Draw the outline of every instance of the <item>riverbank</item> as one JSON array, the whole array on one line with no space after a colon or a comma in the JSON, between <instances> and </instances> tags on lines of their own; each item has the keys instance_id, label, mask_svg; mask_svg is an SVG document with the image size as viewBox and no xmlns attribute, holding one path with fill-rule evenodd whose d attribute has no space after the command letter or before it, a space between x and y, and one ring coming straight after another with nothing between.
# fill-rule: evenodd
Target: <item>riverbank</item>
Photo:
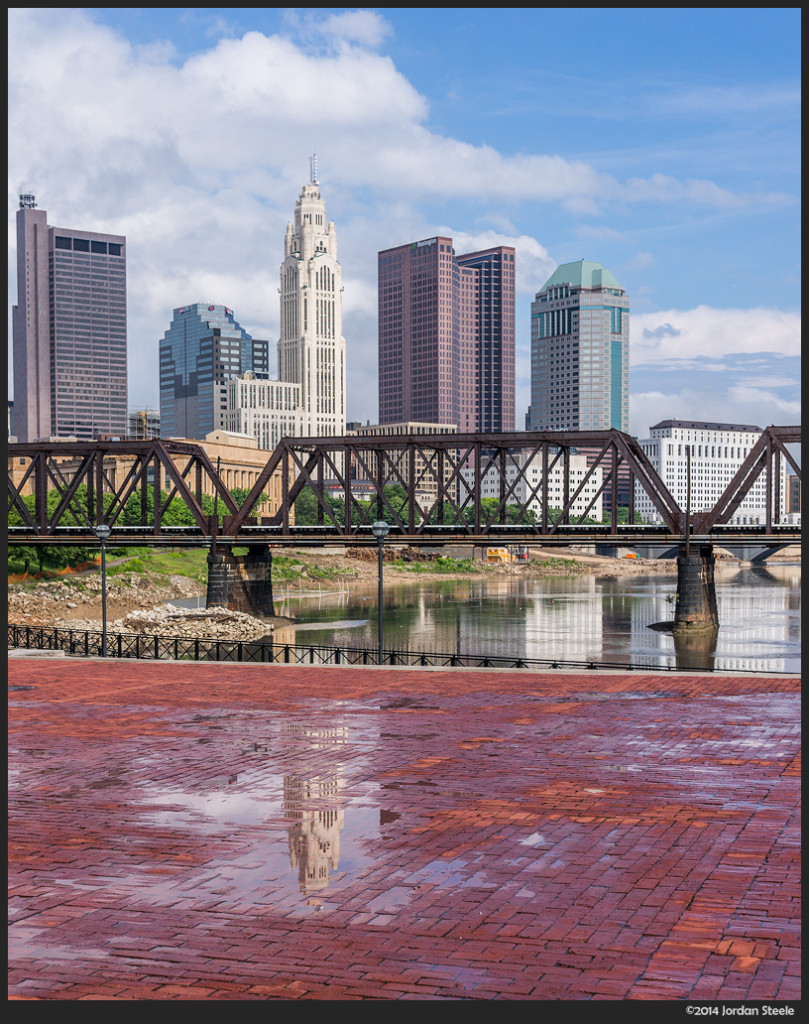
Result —
<instances>
[{"instance_id":1,"label":"riverbank","mask_svg":"<svg viewBox=\"0 0 809 1024\"><path fill-rule=\"evenodd\" d=\"M126 571L126 564L118 564L107 576L107 620L110 631L165 635L204 635L212 638L248 640L267 635L275 625L289 625L290 618L260 619L234 612L206 610L204 575L189 568L190 575L150 571L148 561L137 559L142 571ZM488 563L477 560L427 559L415 549L386 550L382 584L387 587L411 583L431 583L451 579L532 579L592 576L603 580L629 576L676 575L676 561L608 557L557 549L531 548L528 562ZM16 624L81 629L100 629L102 612L100 573L98 569L49 580L10 582L8 590L8 621ZM276 596L351 591L374 593L378 584L377 551L364 549L335 552L329 550L295 549L274 552L274 581ZM731 557L717 560L717 573L738 570L739 562ZM198 601L201 607L180 611L172 601Z\"/></svg>"}]
</instances>

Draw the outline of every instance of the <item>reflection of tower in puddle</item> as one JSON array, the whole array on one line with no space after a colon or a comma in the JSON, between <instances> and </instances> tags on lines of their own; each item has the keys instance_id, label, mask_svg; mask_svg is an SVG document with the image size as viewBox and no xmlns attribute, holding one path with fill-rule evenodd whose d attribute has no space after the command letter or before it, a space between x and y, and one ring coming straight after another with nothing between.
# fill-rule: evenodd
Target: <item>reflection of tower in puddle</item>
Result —
<instances>
[{"instance_id":1,"label":"reflection of tower in puddle","mask_svg":"<svg viewBox=\"0 0 809 1024\"><path fill-rule=\"evenodd\" d=\"M344 825L344 812L340 804L342 785L339 765L333 765L333 773L311 777L303 775L289 775L284 777L283 806L287 816L295 822L288 830L290 865L297 870L301 891L306 894L320 891L328 887L331 872L338 868L340 853L340 834ZM283 731L303 741L301 754L337 747L345 742L346 730L340 727L324 729L291 725Z\"/></svg>"}]
</instances>

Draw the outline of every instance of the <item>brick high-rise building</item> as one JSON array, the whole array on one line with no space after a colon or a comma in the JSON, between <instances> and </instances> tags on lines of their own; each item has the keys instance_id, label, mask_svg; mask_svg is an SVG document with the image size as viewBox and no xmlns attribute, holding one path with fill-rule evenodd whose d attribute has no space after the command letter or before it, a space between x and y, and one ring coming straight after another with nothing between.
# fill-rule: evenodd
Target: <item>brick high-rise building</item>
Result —
<instances>
[{"instance_id":1,"label":"brick high-rise building","mask_svg":"<svg viewBox=\"0 0 809 1024\"><path fill-rule=\"evenodd\" d=\"M70 436L86 441L101 436L127 436L127 414L126 237L48 225L46 211L36 209L35 196L23 194L17 214L17 265L18 303L13 308L12 326L15 434L20 442Z\"/></svg>"},{"instance_id":2,"label":"brick high-rise building","mask_svg":"<svg viewBox=\"0 0 809 1024\"><path fill-rule=\"evenodd\" d=\"M379 424L413 421L452 423L462 432L514 430L515 367L514 358L515 250L507 245L456 257L451 237L441 236L385 250L378 254L379 353Z\"/></svg>"},{"instance_id":3,"label":"brick high-rise building","mask_svg":"<svg viewBox=\"0 0 809 1024\"><path fill-rule=\"evenodd\" d=\"M472 321L468 328L474 353L475 432L512 431L515 426L515 250L510 247L499 246L457 257L463 279L471 275L470 301L471 307L467 312L463 308L465 291L462 287L461 317Z\"/></svg>"}]
</instances>

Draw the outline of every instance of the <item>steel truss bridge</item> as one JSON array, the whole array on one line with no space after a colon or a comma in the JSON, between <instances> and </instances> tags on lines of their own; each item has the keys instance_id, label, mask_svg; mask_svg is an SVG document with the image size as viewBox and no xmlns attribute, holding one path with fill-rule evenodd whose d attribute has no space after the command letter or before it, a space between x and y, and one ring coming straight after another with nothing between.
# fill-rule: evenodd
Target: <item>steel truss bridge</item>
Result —
<instances>
[{"instance_id":1,"label":"steel truss bridge","mask_svg":"<svg viewBox=\"0 0 809 1024\"><path fill-rule=\"evenodd\" d=\"M72 443L9 443L9 544L97 544L94 526L110 526L110 545L252 546L257 545L375 545L370 523L381 517L390 522L390 541L412 545L567 545L580 543L676 545L688 541L724 545L751 543L774 547L800 542L800 527L780 523L778 497L787 465L800 478L800 467L787 446L801 444L800 426L768 426L712 509L696 513L680 508L634 437L620 431L530 432L353 437L286 438L272 453L243 504L237 505L202 445L169 440ZM766 482L764 522L757 526L735 527L728 523L762 473ZM649 497L663 525L619 525L619 495L624 496L633 524L636 484ZM317 525L296 525L293 504L307 487L315 497ZM192 526L171 526L165 521L170 502L181 501L189 511ZM601 495L610 511L610 522L598 526L583 522ZM258 518L249 515L262 494L278 495L275 514ZM499 482L495 502L484 503L483 481L493 469ZM571 457L577 454L587 455L587 472L571 473ZM392 501L385 487L399 484L406 495L404 502ZM203 494L212 495L219 515L212 516L203 510ZM152 484L168 482L160 500L152 500ZM549 494L552 473L561 483L561 496ZM518 513L537 501L540 512L530 517ZM541 468L535 482L528 483L527 465ZM334 512L334 497L342 500L343 516ZM553 507L562 510L554 522L548 512ZM516 497L519 486L525 485L523 500Z\"/></svg>"}]
</instances>

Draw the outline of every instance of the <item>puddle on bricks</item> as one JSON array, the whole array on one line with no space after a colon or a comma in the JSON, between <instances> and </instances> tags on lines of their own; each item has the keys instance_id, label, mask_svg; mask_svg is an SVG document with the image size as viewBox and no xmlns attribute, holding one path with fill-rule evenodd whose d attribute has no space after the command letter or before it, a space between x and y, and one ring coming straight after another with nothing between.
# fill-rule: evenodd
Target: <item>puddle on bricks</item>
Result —
<instances>
[{"instance_id":1,"label":"puddle on bricks","mask_svg":"<svg viewBox=\"0 0 809 1024\"><path fill-rule=\"evenodd\" d=\"M190 784L151 786L142 794L140 819L147 828L181 830L200 835L199 864L149 887L145 899L162 901L185 898L298 913L315 913L373 864L373 845L394 822L356 779L369 738L361 729L354 738L342 723L286 722L256 727L234 745L232 774L212 775L208 782L197 780ZM222 741L233 747L234 733Z\"/></svg>"},{"instance_id":2,"label":"puddle on bricks","mask_svg":"<svg viewBox=\"0 0 809 1024\"><path fill-rule=\"evenodd\" d=\"M126 799L126 824L121 826L120 858L113 853L103 869L60 872L59 884L102 887L106 897L123 896L136 906L249 908L292 916L308 916L344 907L391 916L391 922L427 889L492 888L490 856L483 851L461 857L415 856L413 865L395 863L406 871L386 871L387 852L404 844L413 854L412 825L473 807L482 796L475 789L418 775L374 778L373 760L391 725L353 709L354 715L312 723L305 719L276 721L268 714L196 716L190 738L215 735L210 755L182 765L182 774L166 775L165 750L156 758L147 753L129 763L132 776L118 795L113 787L85 784L83 797L109 808L109 798ZM531 827L514 831L515 854L528 852L527 847L544 845ZM193 852L194 862L172 859L171 845ZM388 705L414 707L420 701L390 700ZM143 850L142 860L133 872L131 854Z\"/></svg>"}]
</instances>

